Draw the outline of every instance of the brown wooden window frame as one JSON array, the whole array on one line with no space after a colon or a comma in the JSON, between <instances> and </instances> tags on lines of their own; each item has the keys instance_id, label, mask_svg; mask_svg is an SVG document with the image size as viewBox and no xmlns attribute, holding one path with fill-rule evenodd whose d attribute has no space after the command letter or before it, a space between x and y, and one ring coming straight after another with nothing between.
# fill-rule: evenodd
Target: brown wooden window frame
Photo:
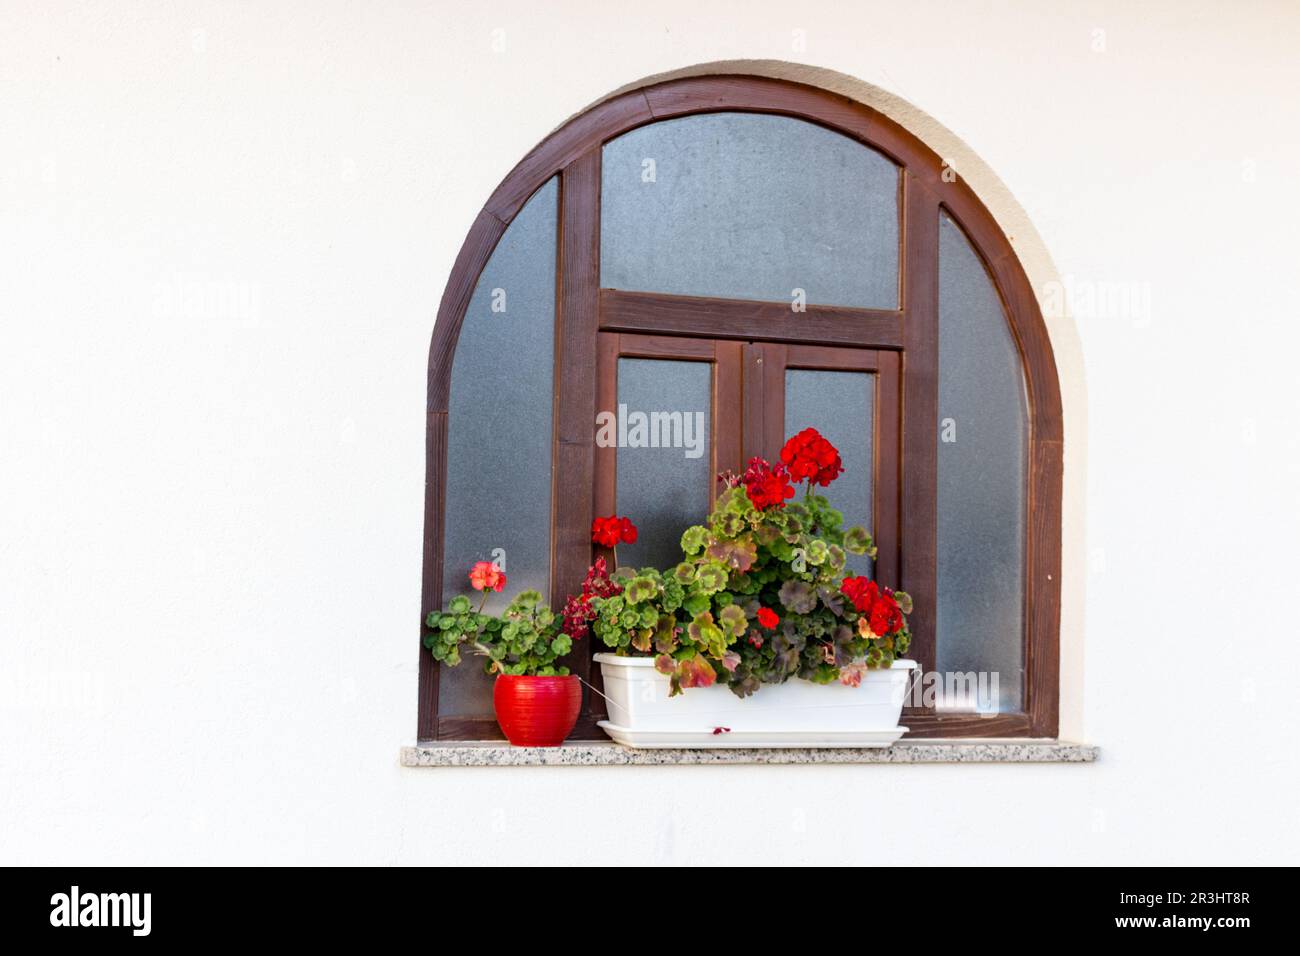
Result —
<instances>
[{"instance_id":1,"label":"brown wooden window frame","mask_svg":"<svg viewBox=\"0 0 1300 956\"><path fill-rule=\"evenodd\" d=\"M497 188L475 220L458 255L439 307L429 356L426 452L426 488L421 617L441 603L449 387L455 344L478 278L505 229L535 191L558 173L560 180L555 376L551 597L554 607L579 588L593 554L588 532L593 515L613 510L612 457L597 455L594 421L598 408L611 407L612 369L620 353L714 361L714 390L736 388L742 407L715 409L714 459L735 468L750 454L772 454L779 443L781 387L743 387L791 367L850 367L877 372L877 418L896 431L899 460L876 465L875 520L896 527L896 546L886 547L879 573L914 595L912 656L927 673L935 668L938 394L938 253L940 212L956 221L980 256L1002 301L1024 367L1029 412L1023 650L1025 687L1023 711L986 716L907 709L911 737L1056 737L1058 726L1063 422L1056 363L1036 297L1015 252L988 210L960 177L946 179L941 158L900 125L861 103L816 87L758 76L713 75L663 82L624 92L578 114L531 151ZM810 121L861 142L898 163L900 174L900 302L896 311L810 305L793 325L790 304L601 289L599 282L601 151L604 143L639 126L708 111L769 113ZM499 739L495 720L438 715L438 665L420 644L417 739ZM573 738L602 739L600 699L589 692ZM599 682L589 646L576 651L570 667L584 679ZM744 422L740 433L716 427L720 417L739 414ZM571 488L592 488L591 495L557 493Z\"/></svg>"}]
</instances>

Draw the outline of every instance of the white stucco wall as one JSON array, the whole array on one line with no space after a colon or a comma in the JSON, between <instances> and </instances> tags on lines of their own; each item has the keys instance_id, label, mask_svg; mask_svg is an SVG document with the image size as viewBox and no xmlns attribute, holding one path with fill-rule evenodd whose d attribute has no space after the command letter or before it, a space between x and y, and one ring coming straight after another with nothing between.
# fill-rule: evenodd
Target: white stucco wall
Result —
<instances>
[{"instance_id":1,"label":"white stucco wall","mask_svg":"<svg viewBox=\"0 0 1300 956\"><path fill-rule=\"evenodd\" d=\"M1295 372L1300 126L1291 93L1300 86L1300 8L1290 3L1003 4L751 3L558 4L118 3L108 7L7 0L0 16L0 862L651 862L1082 863L1295 862L1294 627L1289 607L1300 518ZM1035 281L1074 289L1073 309L1050 320L1066 397L1068 438L1064 733L1103 746L1096 766L918 766L400 770L395 757L413 731L423 469L425 360L436 302L470 220L513 163L565 117L634 80L716 60L786 60L900 117L957 162L1014 238Z\"/></svg>"}]
</instances>

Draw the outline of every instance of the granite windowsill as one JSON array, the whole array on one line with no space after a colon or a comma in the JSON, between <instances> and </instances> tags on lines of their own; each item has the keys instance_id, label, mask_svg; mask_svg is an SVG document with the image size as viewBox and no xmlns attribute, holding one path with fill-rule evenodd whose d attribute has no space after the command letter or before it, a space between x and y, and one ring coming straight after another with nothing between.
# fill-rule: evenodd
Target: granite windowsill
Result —
<instances>
[{"instance_id":1,"label":"granite windowsill","mask_svg":"<svg viewBox=\"0 0 1300 956\"><path fill-rule=\"evenodd\" d=\"M451 742L427 742L401 748L400 762L403 767L698 765L760 764L905 764L968 763L1092 763L1098 758L1098 746L1045 739L904 739L886 748L676 749L631 749L610 741L576 741L554 748L519 748L497 741Z\"/></svg>"}]
</instances>

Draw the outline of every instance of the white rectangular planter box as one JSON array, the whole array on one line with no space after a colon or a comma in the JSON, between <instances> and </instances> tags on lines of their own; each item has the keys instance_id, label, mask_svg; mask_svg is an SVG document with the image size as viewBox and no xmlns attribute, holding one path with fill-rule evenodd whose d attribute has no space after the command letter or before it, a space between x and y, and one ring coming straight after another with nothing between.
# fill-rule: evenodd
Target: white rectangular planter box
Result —
<instances>
[{"instance_id":1,"label":"white rectangular planter box","mask_svg":"<svg viewBox=\"0 0 1300 956\"><path fill-rule=\"evenodd\" d=\"M895 661L892 668L866 671L858 688L837 684L821 685L795 678L778 685L764 685L753 695L742 700L723 685L687 689L676 697L669 698L669 678L655 670L653 658L598 653L594 658L601 665L609 719L598 724L617 742L631 747L885 747L908 730L898 723L915 662L906 660Z\"/></svg>"}]
</instances>

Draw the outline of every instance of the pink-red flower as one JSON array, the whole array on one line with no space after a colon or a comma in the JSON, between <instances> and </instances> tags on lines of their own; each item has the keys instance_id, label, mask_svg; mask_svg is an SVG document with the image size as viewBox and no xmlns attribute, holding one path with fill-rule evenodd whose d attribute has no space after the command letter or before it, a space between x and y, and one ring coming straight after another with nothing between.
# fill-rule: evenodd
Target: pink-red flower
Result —
<instances>
[{"instance_id":1,"label":"pink-red flower","mask_svg":"<svg viewBox=\"0 0 1300 956\"><path fill-rule=\"evenodd\" d=\"M562 609L563 631L574 639L581 639L586 633L592 620L596 618L596 610L590 604L593 597L607 597L621 593L622 587L609 578L605 557L598 557L590 567L583 583L580 595L570 595Z\"/></svg>"},{"instance_id":2,"label":"pink-red flower","mask_svg":"<svg viewBox=\"0 0 1300 956\"><path fill-rule=\"evenodd\" d=\"M827 486L843 472L843 465L838 450L814 428L806 428L788 440L781 450L780 457L794 482L807 480L816 485Z\"/></svg>"},{"instance_id":3,"label":"pink-red flower","mask_svg":"<svg viewBox=\"0 0 1300 956\"><path fill-rule=\"evenodd\" d=\"M507 579L505 574L495 563L487 561L480 561L473 566L469 573L469 579L474 590L499 592L505 589Z\"/></svg>"},{"instance_id":4,"label":"pink-red flower","mask_svg":"<svg viewBox=\"0 0 1300 956\"><path fill-rule=\"evenodd\" d=\"M779 616L769 608L763 607L757 611L757 619L760 626L766 629L771 630L776 628L780 622Z\"/></svg>"},{"instance_id":5,"label":"pink-red flower","mask_svg":"<svg viewBox=\"0 0 1300 956\"><path fill-rule=\"evenodd\" d=\"M612 548L621 543L633 543L637 540L638 532L637 528L628 518L615 515L605 517L598 517L593 520L592 527L592 541L600 546Z\"/></svg>"}]
</instances>

